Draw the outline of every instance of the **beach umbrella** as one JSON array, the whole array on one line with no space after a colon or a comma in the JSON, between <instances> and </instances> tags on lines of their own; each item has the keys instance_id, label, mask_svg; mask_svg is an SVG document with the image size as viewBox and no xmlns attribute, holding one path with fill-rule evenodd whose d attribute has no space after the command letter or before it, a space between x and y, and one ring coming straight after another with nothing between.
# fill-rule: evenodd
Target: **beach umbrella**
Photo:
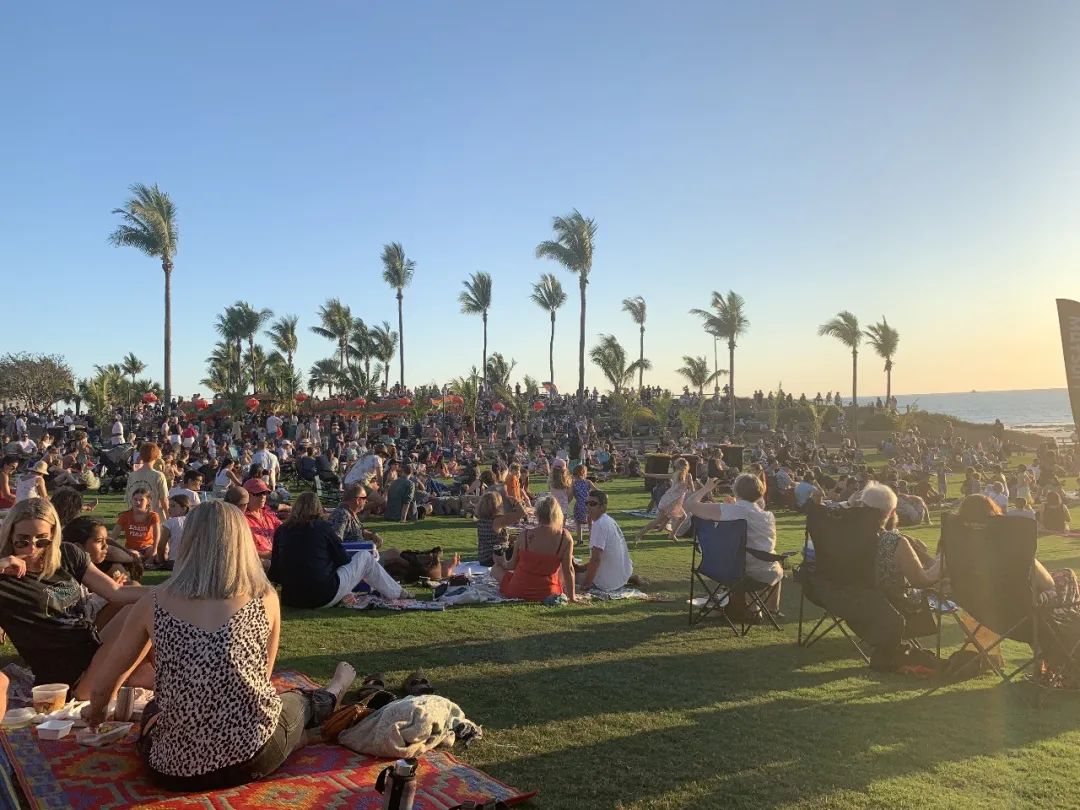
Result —
<instances>
[{"instance_id":1,"label":"beach umbrella","mask_svg":"<svg viewBox=\"0 0 1080 810\"><path fill-rule=\"evenodd\" d=\"M358 397L353 400L353 404L358 407L363 408L367 404L366 400L362 397Z\"/></svg>"},{"instance_id":2,"label":"beach umbrella","mask_svg":"<svg viewBox=\"0 0 1080 810\"><path fill-rule=\"evenodd\" d=\"M260 401L254 397L251 397L246 400L245 404L248 409L253 411L257 409L260 405Z\"/></svg>"},{"instance_id":3,"label":"beach umbrella","mask_svg":"<svg viewBox=\"0 0 1080 810\"><path fill-rule=\"evenodd\" d=\"M158 397L152 392L146 392L141 396L141 401L146 404L150 404L154 403L158 401Z\"/></svg>"},{"instance_id":4,"label":"beach umbrella","mask_svg":"<svg viewBox=\"0 0 1080 810\"><path fill-rule=\"evenodd\" d=\"M532 407L534 411L541 411L545 409L545 404L541 401L537 401L533 403Z\"/></svg>"},{"instance_id":5,"label":"beach umbrella","mask_svg":"<svg viewBox=\"0 0 1080 810\"><path fill-rule=\"evenodd\" d=\"M209 406L208 401L200 397L199 399L195 400L194 404L196 409L200 411L206 410Z\"/></svg>"},{"instance_id":6,"label":"beach umbrella","mask_svg":"<svg viewBox=\"0 0 1080 810\"><path fill-rule=\"evenodd\" d=\"M492 406L492 408L495 412L500 413L504 410L506 406L501 402L495 402Z\"/></svg>"},{"instance_id":7,"label":"beach umbrella","mask_svg":"<svg viewBox=\"0 0 1080 810\"><path fill-rule=\"evenodd\" d=\"M294 399L297 404L302 404L308 400L309 396L302 392L295 395Z\"/></svg>"},{"instance_id":8,"label":"beach umbrella","mask_svg":"<svg viewBox=\"0 0 1080 810\"><path fill-rule=\"evenodd\" d=\"M397 404L402 407L407 407L413 403L408 397L403 397L397 400Z\"/></svg>"}]
</instances>

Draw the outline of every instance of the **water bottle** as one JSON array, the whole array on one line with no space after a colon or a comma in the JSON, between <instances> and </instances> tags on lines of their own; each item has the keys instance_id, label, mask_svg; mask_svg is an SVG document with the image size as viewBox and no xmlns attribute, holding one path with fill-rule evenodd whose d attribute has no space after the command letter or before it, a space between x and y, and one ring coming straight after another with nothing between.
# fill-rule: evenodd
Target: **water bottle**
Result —
<instances>
[{"instance_id":1,"label":"water bottle","mask_svg":"<svg viewBox=\"0 0 1080 810\"><path fill-rule=\"evenodd\" d=\"M813 565L816 558L816 553L812 539L807 538L804 548L803 554L804 560L807 564Z\"/></svg>"},{"instance_id":2,"label":"water bottle","mask_svg":"<svg viewBox=\"0 0 1080 810\"><path fill-rule=\"evenodd\" d=\"M384 796L383 810L412 810L416 793L416 777L417 761L414 757L409 759L400 759L380 772L376 782L376 790Z\"/></svg>"}]
</instances>

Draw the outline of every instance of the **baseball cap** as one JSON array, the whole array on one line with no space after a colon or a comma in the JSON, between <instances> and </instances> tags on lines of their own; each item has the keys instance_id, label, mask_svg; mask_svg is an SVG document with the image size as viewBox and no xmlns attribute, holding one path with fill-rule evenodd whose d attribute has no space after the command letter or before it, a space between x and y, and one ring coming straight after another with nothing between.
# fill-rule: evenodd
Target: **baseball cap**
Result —
<instances>
[{"instance_id":1,"label":"baseball cap","mask_svg":"<svg viewBox=\"0 0 1080 810\"><path fill-rule=\"evenodd\" d=\"M261 478L252 478L243 483L243 488L253 495L272 492L270 488Z\"/></svg>"}]
</instances>

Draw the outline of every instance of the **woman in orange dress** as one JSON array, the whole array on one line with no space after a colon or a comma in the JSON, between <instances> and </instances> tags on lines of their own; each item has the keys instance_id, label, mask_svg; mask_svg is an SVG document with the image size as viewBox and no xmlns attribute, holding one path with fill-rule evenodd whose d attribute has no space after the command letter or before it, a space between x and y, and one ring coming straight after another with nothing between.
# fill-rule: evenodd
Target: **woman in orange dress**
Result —
<instances>
[{"instance_id":1,"label":"woman in orange dress","mask_svg":"<svg viewBox=\"0 0 1080 810\"><path fill-rule=\"evenodd\" d=\"M577 601L572 563L573 553L573 538L564 527L564 517L560 506L554 498L548 497L539 502L536 512L539 525L536 529L526 530L515 547L510 560L506 561L501 557L495 557L491 573L500 582L500 592L504 597L535 601L542 601L550 596L565 594L570 602Z\"/></svg>"}]
</instances>

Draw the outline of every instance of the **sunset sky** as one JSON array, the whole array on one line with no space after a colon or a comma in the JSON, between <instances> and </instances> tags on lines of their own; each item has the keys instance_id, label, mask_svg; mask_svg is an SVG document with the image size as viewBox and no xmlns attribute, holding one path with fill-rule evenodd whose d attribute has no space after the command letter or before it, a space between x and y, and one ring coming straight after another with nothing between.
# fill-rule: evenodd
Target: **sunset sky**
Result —
<instances>
[{"instance_id":1,"label":"sunset sky","mask_svg":"<svg viewBox=\"0 0 1080 810\"><path fill-rule=\"evenodd\" d=\"M460 314L457 297L466 276L481 269L495 277L489 346L518 362L514 377L546 378L548 317L527 298L541 272L555 272L571 297L559 315L555 381L565 390L576 384L577 279L533 252L551 233L550 218L576 207L599 223L586 342L612 331L636 357L637 331L619 304L640 293L649 305L645 352L655 365L645 382L681 388L681 355L712 355L712 342L686 310L707 306L712 289L743 294L752 324L736 355L737 390L850 391L850 354L816 327L844 308L868 324L884 315L902 334L893 380L896 394L1064 386L1054 298L1080 298L1080 5L1066 2L842 3L710 2L456 2L348 3L22 4L6 10L0 30L0 95L4 100L0 277L7 288L3 349L63 353L80 377L132 350L162 377L162 273L154 260L105 243L130 183L159 183L179 206L181 239L174 279L174 391L199 391L215 315L236 299L301 317L300 366L332 354L332 345L308 332L320 302L338 295L368 322L396 321L393 292L380 280L380 247L400 240L418 268L405 297L407 384L444 380L481 363L481 320ZM860 394L884 392L883 364L866 349L860 365ZM586 382L604 388L599 371L589 366Z\"/></svg>"}]
</instances>

